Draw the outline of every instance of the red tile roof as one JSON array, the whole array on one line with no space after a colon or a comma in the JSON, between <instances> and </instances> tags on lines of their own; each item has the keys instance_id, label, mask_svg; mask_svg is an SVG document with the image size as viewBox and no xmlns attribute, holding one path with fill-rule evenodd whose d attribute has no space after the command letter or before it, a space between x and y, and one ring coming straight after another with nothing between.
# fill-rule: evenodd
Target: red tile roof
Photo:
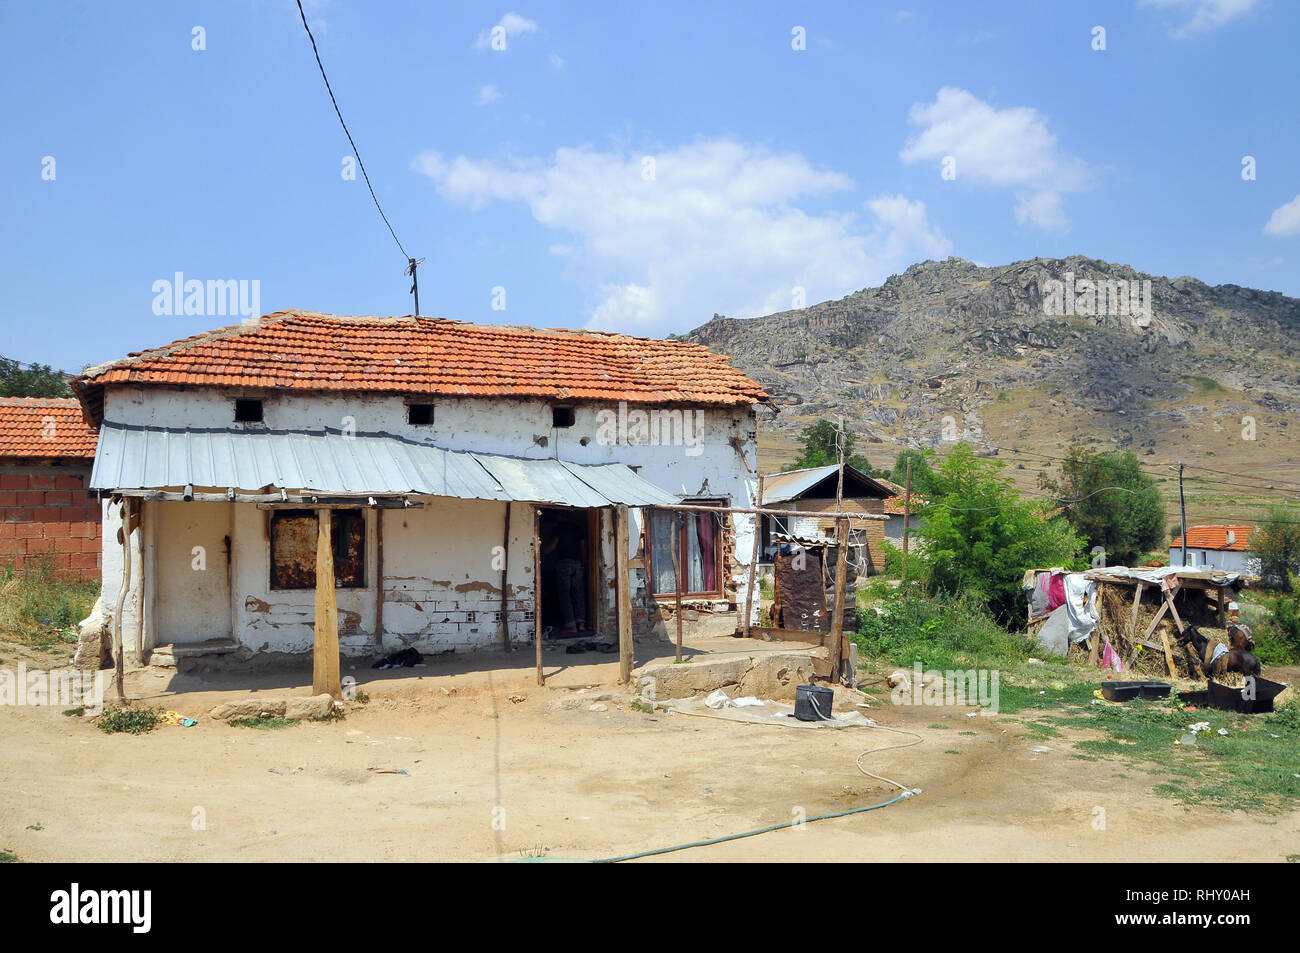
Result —
<instances>
[{"instance_id":1,"label":"red tile roof","mask_svg":"<svg viewBox=\"0 0 1300 953\"><path fill-rule=\"evenodd\" d=\"M659 404L748 405L767 398L760 386L730 364L730 359L690 342L627 337L610 333L470 324L440 318L335 316L311 312L283 311L240 325L209 332L93 368L73 383L94 408L104 384L182 385L476 397L522 397Z\"/></svg>"},{"instance_id":2,"label":"red tile roof","mask_svg":"<svg viewBox=\"0 0 1300 953\"><path fill-rule=\"evenodd\" d=\"M1187 527L1187 548L1192 549L1232 551L1248 551L1249 547L1248 542L1254 528L1246 525L1205 525ZM1170 544L1170 549L1182 549L1184 539L1180 536ZM1235 540L1229 545L1227 538L1230 530Z\"/></svg>"},{"instance_id":3,"label":"red tile roof","mask_svg":"<svg viewBox=\"0 0 1300 953\"><path fill-rule=\"evenodd\" d=\"M80 403L73 399L26 398L0 398L0 457L92 459L95 453L98 433L83 420Z\"/></svg>"},{"instance_id":4,"label":"red tile roof","mask_svg":"<svg viewBox=\"0 0 1300 953\"><path fill-rule=\"evenodd\" d=\"M883 512L887 515L904 515L905 511L904 503L905 487L883 479L878 479L878 481L893 491L895 495L884 499L883 504ZM917 515L919 509L927 505L927 499L913 491L910 502L911 515Z\"/></svg>"}]
</instances>

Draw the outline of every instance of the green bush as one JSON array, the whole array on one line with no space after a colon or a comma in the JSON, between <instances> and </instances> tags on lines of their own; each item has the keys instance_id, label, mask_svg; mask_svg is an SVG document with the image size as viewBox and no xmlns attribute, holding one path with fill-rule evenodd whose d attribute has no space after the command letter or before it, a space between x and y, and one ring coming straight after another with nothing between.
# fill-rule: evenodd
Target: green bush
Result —
<instances>
[{"instance_id":1,"label":"green bush","mask_svg":"<svg viewBox=\"0 0 1300 953\"><path fill-rule=\"evenodd\" d=\"M925 668L951 669L958 668L1009 666L1022 662L1030 655L1032 641L1007 631L997 623L977 594L969 593L956 596L931 596L896 594L878 607L859 613L858 630L851 638L867 655L885 657L897 665L909 667L918 662Z\"/></svg>"},{"instance_id":2,"label":"green bush","mask_svg":"<svg viewBox=\"0 0 1300 953\"><path fill-rule=\"evenodd\" d=\"M99 717L97 724L100 730L106 733L122 733L139 734L151 731L162 721L163 713L161 708L129 708L124 707L111 710Z\"/></svg>"},{"instance_id":3,"label":"green bush","mask_svg":"<svg viewBox=\"0 0 1300 953\"><path fill-rule=\"evenodd\" d=\"M925 583L929 577L929 566L922 554L912 544L907 555L907 578L909 582ZM883 544L885 559L884 574L890 578L902 579L904 560L901 548L886 540Z\"/></svg>"},{"instance_id":4,"label":"green bush","mask_svg":"<svg viewBox=\"0 0 1300 953\"><path fill-rule=\"evenodd\" d=\"M1268 601L1270 615L1253 628L1257 654L1261 661L1272 664L1286 664L1300 661L1300 597L1279 595Z\"/></svg>"}]
</instances>

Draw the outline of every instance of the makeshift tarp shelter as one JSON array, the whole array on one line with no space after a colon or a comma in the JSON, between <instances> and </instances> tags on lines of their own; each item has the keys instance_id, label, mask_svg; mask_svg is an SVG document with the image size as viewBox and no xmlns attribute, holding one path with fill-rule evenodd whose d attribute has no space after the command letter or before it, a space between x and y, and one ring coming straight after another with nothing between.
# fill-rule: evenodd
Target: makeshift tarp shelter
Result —
<instances>
[{"instance_id":1,"label":"makeshift tarp shelter","mask_svg":"<svg viewBox=\"0 0 1300 953\"><path fill-rule=\"evenodd\" d=\"M1106 656L1117 661L1116 670L1137 669L1151 674L1200 676L1198 663L1178 641L1189 625L1196 625L1203 635L1225 641L1229 602L1235 601L1242 587L1250 584L1253 578L1237 573L1177 566L1145 568L1105 567L1078 573L1063 573L1058 570L1032 570L1026 574L1024 584L1031 607L1030 630L1046 649L1084 657L1095 666ZM1035 616L1032 607L1041 584L1040 573L1059 573L1063 602L1046 613Z\"/></svg>"}]
</instances>

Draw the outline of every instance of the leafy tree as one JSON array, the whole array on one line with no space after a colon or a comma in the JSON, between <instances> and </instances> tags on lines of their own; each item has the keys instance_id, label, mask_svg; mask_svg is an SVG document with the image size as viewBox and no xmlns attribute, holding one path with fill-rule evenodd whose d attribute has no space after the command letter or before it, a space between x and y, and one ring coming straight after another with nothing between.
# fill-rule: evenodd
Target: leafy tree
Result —
<instances>
[{"instance_id":1,"label":"leafy tree","mask_svg":"<svg viewBox=\"0 0 1300 953\"><path fill-rule=\"evenodd\" d=\"M839 452L837 444L837 426L829 420L823 419L802 429L800 436L800 455L792 469L800 469L839 464ZM851 432L845 431L845 462L869 476L877 475L865 456L854 453L856 439Z\"/></svg>"},{"instance_id":2,"label":"leafy tree","mask_svg":"<svg viewBox=\"0 0 1300 953\"><path fill-rule=\"evenodd\" d=\"M979 458L965 442L959 443L937 468L919 534L925 541L924 555L930 566L929 585L934 594L978 593L1000 624L1016 628L1023 627L1025 614L1021 580L1026 569L1054 566L1081 567L1085 561L1075 558L1083 542L1066 520L1052 515L1050 503L1022 500L1013 480L1002 475L1003 463Z\"/></svg>"},{"instance_id":3,"label":"leafy tree","mask_svg":"<svg viewBox=\"0 0 1300 953\"><path fill-rule=\"evenodd\" d=\"M1165 510L1163 499L1154 479L1142 472L1139 460L1133 452L1095 452L1073 443L1067 450L1057 479L1040 473L1039 485L1062 501L1060 511L1090 547L1103 547L1111 565L1130 565L1163 542Z\"/></svg>"},{"instance_id":4,"label":"leafy tree","mask_svg":"<svg viewBox=\"0 0 1300 953\"><path fill-rule=\"evenodd\" d=\"M46 365L38 364L25 366L14 360L0 357L0 397L70 397L71 392L62 374Z\"/></svg>"},{"instance_id":5,"label":"leafy tree","mask_svg":"<svg viewBox=\"0 0 1300 953\"><path fill-rule=\"evenodd\" d=\"M912 464L912 490L914 494L924 497L930 496L934 479L933 468L936 458L934 450L927 449L906 449L898 453L893 468L887 476L890 481L900 486L906 486L908 462Z\"/></svg>"},{"instance_id":6,"label":"leafy tree","mask_svg":"<svg viewBox=\"0 0 1300 953\"><path fill-rule=\"evenodd\" d=\"M1255 553L1256 570L1264 584L1285 592L1292 591L1290 573L1300 573L1300 527L1295 518L1295 511L1283 507L1271 508L1268 515L1258 526L1250 537L1249 546Z\"/></svg>"}]
</instances>

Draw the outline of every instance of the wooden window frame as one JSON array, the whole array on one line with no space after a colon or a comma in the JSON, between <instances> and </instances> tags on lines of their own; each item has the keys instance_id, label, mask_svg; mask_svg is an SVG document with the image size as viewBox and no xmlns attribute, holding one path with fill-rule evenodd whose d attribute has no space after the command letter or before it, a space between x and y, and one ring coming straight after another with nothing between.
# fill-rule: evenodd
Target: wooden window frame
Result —
<instances>
[{"instance_id":1,"label":"wooden window frame","mask_svg":"<svg viewBox=\"0 0 1300 953\"><path fill-rule=\"evenodd\" d=\"M333 509L331 515L331 542L334 552L335 588L352 591L368 589L368 524L364 507ZM268 586L271 591L282 592L294 592L315 591L315 582L310 586L287 585L277 578L275 555L275 535L277 519L294 518L319 520L318 511L308 508L276 508L267 512ZM351 521L353 513L361 521L361 548L358 581L353 584L346 584L339 579L338 568L347 561L340 558L340 548L342 544L342 527L345 521L338 518L342 514L348 514L347 520Z\"/></svg>"},{"instance_id":2,"label":"wooden window frame","mask_svg":"<svg viewBox=\"0 0 1300 953\"><path fill-rule=\"evenodd\" d=\"M716 515L712 513L668 510L650 507L646 528L645 558L647 577L647 586L656 602L676 600L676 591L658 593L652 592L655 573L653 558L653 520L656 513L669 517L694 515L698 518L712 518ZM695 592L683 589L682 599L704 599L719 600L724 597L725 589L723 570L724 536L728 530L729 522L727 514L716 514L721 516L719 531L715 539L715 578L719 584L716 590ZM728 505L727 499L709 497L703 498L682 499L681 503L689 505L713 505L724 507ZM682 519L679 527L678 554L686 552L686 519Z\"/></svg>"}]
</instances>

